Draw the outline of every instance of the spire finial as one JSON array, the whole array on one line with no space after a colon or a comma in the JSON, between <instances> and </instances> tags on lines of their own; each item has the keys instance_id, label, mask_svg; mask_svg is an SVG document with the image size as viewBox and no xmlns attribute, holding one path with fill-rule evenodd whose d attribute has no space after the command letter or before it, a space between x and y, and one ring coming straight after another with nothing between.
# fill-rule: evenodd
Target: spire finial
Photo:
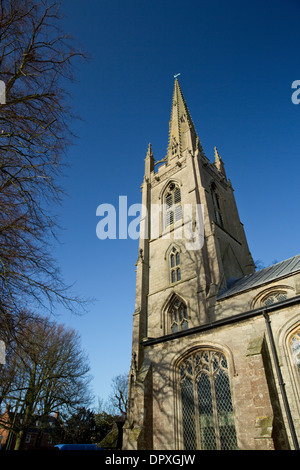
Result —
<instances>
[{"instance_id":1,"label":"spire finial","mask_svg":"<svg viewBox=\"0 0 300 470\"><path fill-rule=\"evenodd\" d=\"M180 73L178 73L174 75L175 80L180 74L181 76L181 73Z\"/></svg>"}]
</instances>

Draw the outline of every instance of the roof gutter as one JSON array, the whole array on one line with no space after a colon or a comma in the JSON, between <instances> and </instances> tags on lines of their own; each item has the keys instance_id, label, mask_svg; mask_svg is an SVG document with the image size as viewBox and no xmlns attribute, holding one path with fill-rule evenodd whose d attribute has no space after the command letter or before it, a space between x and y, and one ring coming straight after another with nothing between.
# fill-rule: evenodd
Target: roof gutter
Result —
<instances>
[{"instance_id":1,"label":"roof gutter","mask_svg":"<svg viewBox=\"0 0 300 470\"><path fill-rule=\"evenodd\" d=\"M141 344L145 347L153 345L178 339L178 338L187 336L217 328L231 324L248 319L254 317L262 315L266 312L272 312L276 310L295 305L300 303L300 295L271 305L267 307L263 307L245 312L218 320L206 323L202 325L184 330L179 332L166 335L155 338L149 338L142 340Z\"/></svg>"}]
</instances>

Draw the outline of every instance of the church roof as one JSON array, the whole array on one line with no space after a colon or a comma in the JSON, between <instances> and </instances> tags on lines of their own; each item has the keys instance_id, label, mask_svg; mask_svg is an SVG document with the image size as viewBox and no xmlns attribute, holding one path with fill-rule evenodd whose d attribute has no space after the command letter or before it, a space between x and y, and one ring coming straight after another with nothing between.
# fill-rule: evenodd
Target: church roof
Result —
<instances>
[{"instance_id":1,"label":"church roof","mask_svg":"<svg viewBox=\"0 0 300 470\"><path fill-rule=\"evenodd\" d=\"M296 256L288 259L258 271L252 274L246 276L236 281L229 287L225 291L221 291L216 299L220 300L267 283L295 273L300 270L300 255Z\"/></svg>"}]
</instances>

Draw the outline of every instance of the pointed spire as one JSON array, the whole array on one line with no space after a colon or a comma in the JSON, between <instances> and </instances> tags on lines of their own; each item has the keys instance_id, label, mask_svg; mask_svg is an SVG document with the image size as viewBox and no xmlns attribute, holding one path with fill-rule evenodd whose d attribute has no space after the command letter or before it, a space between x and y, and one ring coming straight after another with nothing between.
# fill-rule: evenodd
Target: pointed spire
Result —
<instances>
[{"instance_id":1,"label":"pointed spire","mask_svg":"<svg viewBox=\"0 0 300 470\"><path fill-rule=\"evenodd\" d=\"M214 164L220 173L222 173L226 179L226 174L225 170L224 163L222 160L220 155L216 147L214 147L215 153L215 159Z\"/></svg>"},{"instance_id":2,"label":"pointed spire","mask_svg":"<svg viewBox=\"0 0 300 470\"><path fill-rule=\"evenodd\" d=\"M175 157L182 157L184 150L189 150L193 153L195 151L197 143L197 136L192 119L181 90L177 77L175 77L171 115L169 127L169 142L167 152L167 157L169 161Z\"/></svg>"}]
</instances>

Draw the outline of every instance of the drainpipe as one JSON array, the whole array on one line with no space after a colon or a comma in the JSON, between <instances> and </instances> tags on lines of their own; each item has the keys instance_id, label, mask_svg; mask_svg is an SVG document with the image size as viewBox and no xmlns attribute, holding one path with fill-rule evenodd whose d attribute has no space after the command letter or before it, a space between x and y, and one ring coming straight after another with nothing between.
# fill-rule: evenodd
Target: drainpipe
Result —
<instances>
[{"instance_id":1,"label":"drainpipe","mask_svg":"<svg viewBox=\"0 0 300 470\"><path fill-rule=\"evenodd\" d=\"M284 384L279 362L275 345L275 343L271 326L271 322L267 313L264 309L263 314L265 319L267 331L270 342L271 348L276 370L278 380L282 396L288 422L295 450L299 450L299 446L294 426L285 388L285 384Z\"/></svg>"}]
</instances>

